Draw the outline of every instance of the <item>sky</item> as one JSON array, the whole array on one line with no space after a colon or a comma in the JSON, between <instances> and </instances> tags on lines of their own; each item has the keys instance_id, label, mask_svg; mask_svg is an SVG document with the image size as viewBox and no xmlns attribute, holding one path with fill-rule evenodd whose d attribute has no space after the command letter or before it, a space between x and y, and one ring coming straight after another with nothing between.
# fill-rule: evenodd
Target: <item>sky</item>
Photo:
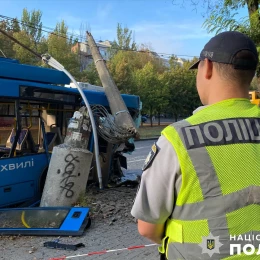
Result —
<instances>
[{"instance_id":1,"label":"sky","mask_svg":"<svg viewBox=\"0 0 260 260\"><path fill-rule=\"evenodd\" d=\"M202 27L204 20L205 9L200 4L195 9L190 0L0 0L0 15L21 19L23 7L30 11L34 9L42 11L42 20L43 26L54 28L57 22L65 21L70 33L77 35L83 35L86 30L91 32L95 40L108 40L112 41L116 39L116 32L117 24L119 23L133 31L135 42L138 44L144 44L161 55L166 58L170 55L176 55L182 58L190 59L195 56L199 56L200 52L206 43L214 34L209 34ZM184 1L184 5L180 4Z\"/></svg>"}]
</instances>

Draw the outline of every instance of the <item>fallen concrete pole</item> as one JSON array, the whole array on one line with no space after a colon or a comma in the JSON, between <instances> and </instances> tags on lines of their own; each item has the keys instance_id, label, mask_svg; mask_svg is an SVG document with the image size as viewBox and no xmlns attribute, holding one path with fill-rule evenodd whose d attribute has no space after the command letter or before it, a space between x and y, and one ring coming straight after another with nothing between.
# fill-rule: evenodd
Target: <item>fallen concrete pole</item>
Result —
<instances>
[{"instance_id":1,"label":"fallen concrete pole","mask_svg":"<svg viewBox=\"0 0 260 260\"><path fill-rule=\"evenodd\" d=\"M81 193L85 193L87 183L93 155L92 153L85 149L73 148L64 144L54 147L52 154L51 161L49 167L42 197L40 205L41 207L62 206L71 206L78 202L79 197Z\"/></svg>"},{"instance_id":2,"label":"fallen concrete pole","mask_svg":"<svg viewBox=\"0 0 260 260\"><path fill-rule=\"evenodd\" d=\"M136 128L132 118L125 104L117 87L110 74L102 57L92 36L91 33L87 32L87 36L88 42L95 65L97 69L98 73L106 94L113 117L114 116L116 124L124 128L128 131L130 135L138 137L139 135Z\"/></svg>"}]
</instances>

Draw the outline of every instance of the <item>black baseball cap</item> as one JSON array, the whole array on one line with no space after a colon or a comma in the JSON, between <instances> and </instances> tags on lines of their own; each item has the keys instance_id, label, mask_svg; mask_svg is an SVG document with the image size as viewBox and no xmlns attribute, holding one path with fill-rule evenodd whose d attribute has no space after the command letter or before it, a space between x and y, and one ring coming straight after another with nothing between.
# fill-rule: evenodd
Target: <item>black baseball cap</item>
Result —
<instances>
[{"instance_id":1,"label":"black baseball cap","mask_svg":"<svg viewBox=\"0 0 260 260\"><path fill-rule=\"evenodd\" d=\"M256 70L258 62L258 55L256 47L252 40L244 34L236 31L228 31L219 34L210 39L208 43L204 47L200 54L199 60L188 69L197 69L200 61L204 60L206 58L213 62L229 64L232 64L234 69L247 70ZM237 53L244 50L250 51L255 57L255 59L249 58L248 59L244 58L236 58Z\"/></svg>"}]
</instances>

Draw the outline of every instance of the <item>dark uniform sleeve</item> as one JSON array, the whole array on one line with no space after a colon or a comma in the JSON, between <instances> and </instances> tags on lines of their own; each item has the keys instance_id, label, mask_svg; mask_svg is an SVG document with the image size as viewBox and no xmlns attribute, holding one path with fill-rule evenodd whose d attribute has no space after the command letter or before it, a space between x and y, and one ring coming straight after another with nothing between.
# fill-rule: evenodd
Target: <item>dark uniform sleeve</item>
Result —
<instances>
[{"instance_id":1,"label":"dark uniform sleeve","mask_svg":"<svg viewBox=\"0 0 260 260\"><path fill-rule=\"evenodd\" d=\"M150 153L147 158L152 160L149 164L145 166L140 185L131 213L135 218L149 223L158 224L163 224L172 213L174 203L175 183L178 178L180 179L180 168L176 153L170 142L162 135L157 142L156 147L158 150L152 159ZM149 160L145 160L147 164Z\"/></svg>"}]
</instances>

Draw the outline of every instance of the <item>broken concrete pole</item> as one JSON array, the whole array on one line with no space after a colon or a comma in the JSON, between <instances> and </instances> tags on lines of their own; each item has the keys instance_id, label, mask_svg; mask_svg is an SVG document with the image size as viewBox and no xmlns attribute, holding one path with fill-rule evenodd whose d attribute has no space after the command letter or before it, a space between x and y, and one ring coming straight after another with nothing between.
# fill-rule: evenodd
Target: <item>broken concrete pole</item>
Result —
<instances>
[{"instance_id":1,"label":"broken concrete pole","mask_svg":"<svg viewBox=\"0 0 260 260\"><path fill-rule=\"evenodd\" d=\"M52 154L51 160L48 171L43 193L40 206L42 207L63 206L71 206L77 202L81 193L85 193L87 183L93 155L92 153L85 149L75 148L62 144L54 147Z\"/></svg>"},{"instance_id":2,"label":"broken concrete pole","mask_svg":"<svg viewBox=\"0 0 260 260\"><path fill-rule=\"evenodd\" d=\"M91 33L87 32L87 39L96 68L103 87L108 100L112 115L114 116L116 124L126 129L129 133L129 137L134 136L138 137L139 135L134 122L117 87L109 72L96 44Z\"/></svg>"}]
</instances>

